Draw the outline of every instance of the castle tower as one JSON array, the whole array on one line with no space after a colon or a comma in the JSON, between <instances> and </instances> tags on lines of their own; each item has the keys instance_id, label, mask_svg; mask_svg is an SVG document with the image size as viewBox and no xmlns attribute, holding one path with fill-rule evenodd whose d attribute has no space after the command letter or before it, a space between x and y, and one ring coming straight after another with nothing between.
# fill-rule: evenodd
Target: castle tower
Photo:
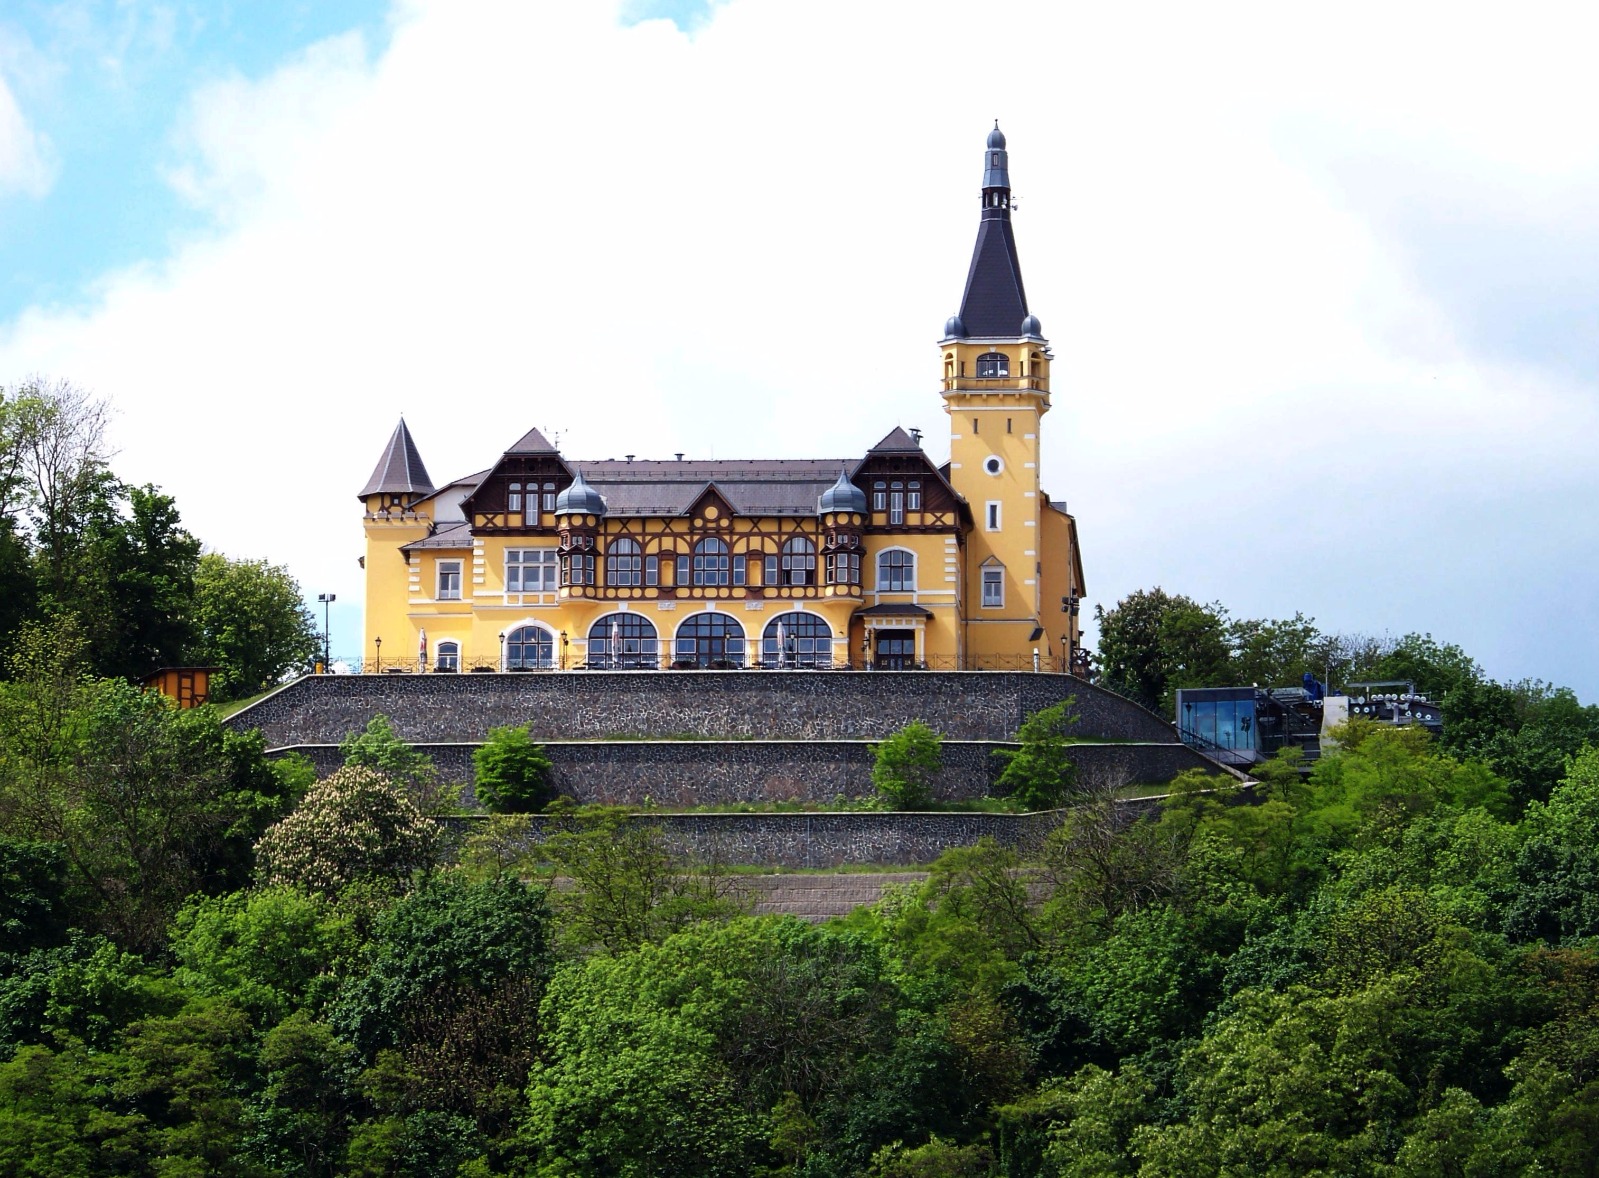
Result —
<instances>
[{"instance_id":1,"label":"castle tower","mask_svg":"<svg viewBox=\"0 0 1599 1178\"><path fill-rule=\"evenodd\" d=\"M398 664L414 654L410 639L415 630L407 611L413 593L412 560L401 551L401 546L426 539L432 530L431 514L416 511L417 504L436 492L410 431L402 417L359 496L365 508L363 521L367 544L362 564L366 572L366 600L362 657L377 660L381 653L374 640L388 636L387 658Z\"/></svg>"},{"instance_id":2,"label":"castle tower","mask_svg":"<svg viewBox=\"0 0 1599 1178\"><path fill-rule=\"evenodd\" d=\"M1047 577L1044 558L1047 505L1039 483L1040 420L1050 407L1049 367L1052 356L1037 317L1029 313L1011 221L1011 198L1006 141L996 122L986 142L979 228L959 312L948 320L940 344L943 370L942 393L951 423L950 482L971 506L974 523L963 562L962 591L966 657L980 665L984 655L1002 656L1035 647L1059 658L1057 629L1042 592Z\"/></svg>"}]
</instances>

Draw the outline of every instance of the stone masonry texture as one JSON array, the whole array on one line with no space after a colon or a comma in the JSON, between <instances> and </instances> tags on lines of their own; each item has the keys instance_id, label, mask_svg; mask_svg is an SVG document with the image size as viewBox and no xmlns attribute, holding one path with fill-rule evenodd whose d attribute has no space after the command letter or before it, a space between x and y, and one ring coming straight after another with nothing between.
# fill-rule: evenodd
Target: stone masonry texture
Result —
<instances>
[{"instance_id":1,"label":"stone masonry texture","mask_svg":"<svg viewBox=\"0 0 1599 1178\"><path fill-rule=\"evenodd\" d=\"M872 795L873 744L863 741L622 741L614 742L552 742L544 745L554 767L556 790L583 803L678 806L795 801L825 803L837 797L858 798ZM1129 784L1164 783L1188 768L1217 772L1216 766L1183 744L1074 744L1069 751L1078 774L1078 787L1091 791L1112 790ZM943 768L933 783L934 798L943 801L971 800L993 794L1001 763L993 750L1016 746L990 742L945 742L943 746ZM425 744L414 746L431 757L444 779L471 784L473 744ZM311 758L321 776L332 772L342 762L336 745L299 746L296 751Z\"/></svg>"},{"instance_id":2,"label":"stone masonry texture","mask_svg":"<svg viewBox=\"0 0 1599 1178\"><path fill-rule=\"evenodd\" d=\"M1135 704L1073 677L1046 673L1006 672L622 671L464 674L317 676L304 677L228 718L232 726L261 728L270 747L336 743L380 713L389 716L400 736L414 743L471 743L481 740L492 726L529 725L541 741L603 740L616 738L697 739L878 740L919 719L953 741L1010 741L1027 715L1072 696L1079 722L1073 733L1081 738L1174 743L1174 725Z\"/></svg>"}]
</instances>

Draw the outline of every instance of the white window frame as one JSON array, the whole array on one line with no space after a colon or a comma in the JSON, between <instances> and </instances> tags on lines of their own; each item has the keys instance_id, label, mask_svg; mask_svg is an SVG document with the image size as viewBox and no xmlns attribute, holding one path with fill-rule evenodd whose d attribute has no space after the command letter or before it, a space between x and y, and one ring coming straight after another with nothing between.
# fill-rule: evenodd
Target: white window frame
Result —
<instances>
[{"instance_id":1,"label":"white window frame","mask_svg":"<svg viewBox=\"0 0 1599 1178\"><path fill-rule=\"evenodd\" d=\"M986 530L990 532L998 532L1002 530L1002 501L987 501L985 515Z\"/></svg>"},{"instance_id":2,"label":"white window frame","mask_svg":"<svg viewBox=\"0 0 1599 1178\"><path fill-rule=\"evenodd\" d=\"M878 552L874 561L874 581L877 593L914 593L917 588L918 565L917 554L912 550L900 547L892 547ZM909 585L899 588L889 588L884 581L884 559L890 555L901 553L909 557Z\"/></svg>"},{"instance_id":3,"label":"white window frame","mask_svg":"<svg viewBox=\"0 0 1599 1178\"><path fill-rule=\"evenodd\" d=\"M459 672L461 659L459 642L453 639L441 640L436 646L434 662L436 668L443 671Z\"/></svg>"},{"instance_id":4,"label":"white window frame","mask_svg":"<svg viewBox=\"0 0 1599 1178\"><path fill-rule=\"evenodd\" d=\"M554 593L559 585L559 567L556 547L508 547L504 554L504 574L507 593ZM532 568L540 571L540 584L532 588L526 587L526 572ZM519 559L514 563L511 558L513 553L519 554L532 553L540 554L538 559L534 561ZM516 583L513 587L513 569L517 572Z\"/></svg>"},{"instance_id":5,"label":"white window frame","mask_svg":"<svg viewBox=\"0 0 1599 1178\"><path fill-rule=\"evenodd\" d=\"M1005 603L1004 566L997 564L987 564L980 569L980 606L985 609L1004 608ZM995 590L994 594L989 593L991 585Z\"/></svg>"},{"instance_id":6,"label":"white window frame","mask_svg":"<svg viewBox=\"0 0 1599 1178\"><path fill-rule=\"evenodd\" d=\"M436 600L443 601L463 600L463 588L462 561L458 559L452 560L438 560L436 566ZM453 575L453 592L446 592L446 577Z\"/></svg>"}]
</instances>

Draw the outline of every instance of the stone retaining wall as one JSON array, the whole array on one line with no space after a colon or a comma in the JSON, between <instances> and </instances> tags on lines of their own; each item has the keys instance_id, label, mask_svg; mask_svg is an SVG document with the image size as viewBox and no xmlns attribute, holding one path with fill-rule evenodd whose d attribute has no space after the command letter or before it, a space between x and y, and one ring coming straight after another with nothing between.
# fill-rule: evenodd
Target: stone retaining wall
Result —
<instances>
[{"instance_id":1,"label":"stone retaining wall","mask_svg":"<svg viewBox=\"0 0 1599 1178\"><path fill-rule=\"evenodd\" d=\"M624 741L616 742L551 742L544 746L554 766L554 784L560 792L586 803L682 806L751 802L802 801L825 803L839 796L854 798L872 795L873 745L864 741L724 741L718 742ZM1082 744L1070 748L1080 787L1098 791L1134 784L1167 782L1187 768L1219 772L1219 768L1182 744ZM1013 746L990 742L943 742L943 768L934 782L934 797L947 802L990 796L1002 765L993 750ZM447 780L471 783L473 743L415 745L429 755ZM336 745L313 745L294 750L309 756L324 776L342 763Z\"/></svg>"},{"instance_id":2,"label":"stone retaining wall","mask_svg":"<svg viewBox=\"0 0 1599 1178\"><path fill-rule=\"evenodd\" d=\"M1080 722L1073 733L1085 738L1175 743L1175 726L1132 702L1073 677L1048 673L1010 672L621 671L463 674L316 676L302 678L228 718L232 727L261 727L270 747L336 743L380 713L389 716L400 736L416 743L468 743L482 739L491 726L529 724L536 738L547 741L652 738L839 740L881 739L914 720L922 720L951 740L1010 741L1027 715L1072 696Z\"/></svg>"},{"instance_id":3,"label":"stone retaining wall","mask_svg":"<svg viewBox=\"0 0 1599 1178\"><path fill-rule=\"evenodd\" d=\"M794 869L871 865L909 866L931 863L949 848L973 845L985 836L1025 854L1041 849L1047 836L1062 820L1063 810L1032 814L867 812L747 814L653 814L636 816L633 820L661 828L670 847L678 854L732 864L764 865ZM550 819L528 816L528 839L539 842ZM469 834L478 819L453 819L446 822L460 832Z\"/></svg>"}]
</instances>

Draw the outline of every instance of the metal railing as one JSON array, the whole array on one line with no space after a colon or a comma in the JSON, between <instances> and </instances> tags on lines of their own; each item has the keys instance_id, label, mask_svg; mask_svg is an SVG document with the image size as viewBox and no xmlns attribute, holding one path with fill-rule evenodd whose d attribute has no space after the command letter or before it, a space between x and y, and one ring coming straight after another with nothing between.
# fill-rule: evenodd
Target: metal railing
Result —
<instances>
[{"instance_id":1,"label":"metal railing","mask_svg":"<svg viewBox=\"0 0 1599 1178\"><path fill-rule=\"evenodd\" d=\"M1041 656L1036 660L1030 655L934 656L922 659L894 656L878 659L869 652L864 656L857 653L853 660L807 660L766 658L747 661L721 660L713 668L692 660L673 660L664 656L659 660L625 658L619 667L606 658L589 662L573 657L562 667L558 659L547 665L502 667L498 657L460 657L450 662L370 656L334 656L328 670L317 664L318 672L339 675L402 674L450 674L498 672L540 674L572 672L599 673L610 671L664 671L701 669L765 671L769 670L864 671L963 671L1068 673L1063 658Z\"/></svg>"}]
</instances>

